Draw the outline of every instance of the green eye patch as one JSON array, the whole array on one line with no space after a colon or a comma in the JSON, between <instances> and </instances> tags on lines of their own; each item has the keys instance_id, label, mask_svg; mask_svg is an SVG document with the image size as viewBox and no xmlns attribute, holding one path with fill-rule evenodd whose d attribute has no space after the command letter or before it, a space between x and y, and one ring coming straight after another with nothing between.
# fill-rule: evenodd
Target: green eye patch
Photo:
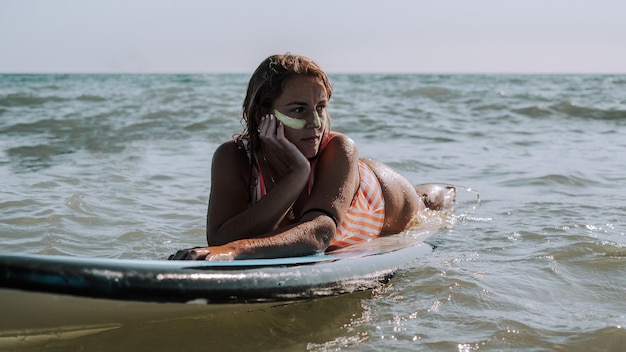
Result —
<instances>
[{"instance_id":1,"label":"green eye patch","mask_svg":"<svg viewBox=\"0 0 626 352\"><path fill-rule=\"evenodd\" d=\"M303 129L306 124L306 120L299 119L293 118L281 113L277 110L274 110L274 114L276 118L280 121L286 126L296 129ZM321 122L320 117L316 111L314 111L314 121L315 127L321 126Z\"/></svg>"}]
</instances>

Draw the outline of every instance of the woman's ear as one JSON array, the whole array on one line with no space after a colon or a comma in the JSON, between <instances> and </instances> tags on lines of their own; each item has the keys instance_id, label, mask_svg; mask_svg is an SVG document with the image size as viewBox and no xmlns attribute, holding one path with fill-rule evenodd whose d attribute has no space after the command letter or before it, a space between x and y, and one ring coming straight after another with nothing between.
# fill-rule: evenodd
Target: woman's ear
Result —
<instances>
[{"instance_id":1,"label":"woman's ear","mask_svg":"<svg viewBox=\"0 0 626 352\"><path fill-rule=\"evenodd\" d=\"M265 111L266 109L260 106L259 106L255 108L253 113L252 116L250 116L254 121L256 123L260 124L261 118L266 114Z\"/></svg>"},{"instance_id":2,"label":"woman's ear","mask_svg":"<svg viewBox=\"0 0 626 352\"><path fill-rule=\"evenodd\" d=\"M260 106L259 111L261 115L260 118L265 115L270 114L273 110L273 105L271 102L267 101L265 103Z\"/></svg>"}]
</instances>

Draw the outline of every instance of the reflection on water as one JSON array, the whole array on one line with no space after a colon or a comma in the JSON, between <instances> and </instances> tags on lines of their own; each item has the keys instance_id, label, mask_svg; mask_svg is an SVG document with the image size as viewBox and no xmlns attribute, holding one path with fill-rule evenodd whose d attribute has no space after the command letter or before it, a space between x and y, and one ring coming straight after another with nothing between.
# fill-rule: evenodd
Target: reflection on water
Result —
<instances>
[{"instance_id":1,"label":"reflection on water","mask_svg":"<svg viewBox=\"0 0 626 352\"><path fill-rule=\"evenodd\" d=\"M172 317L165 313L163 317L154 316L149 319L133 319L111 315L107 323L76 325L26 331L0 332L0 350L41 351L141 351L151 350L164 351L240 351L245 350L274 351L333 350L342 346L355 345L369 337L366 331L359 331L358 326L369 317L361 302L372 295L372 291L358 293L309 301L297 302L279 305L239 305L196 313L185 308L186 314Z\"/></svg>"}]
</instances>

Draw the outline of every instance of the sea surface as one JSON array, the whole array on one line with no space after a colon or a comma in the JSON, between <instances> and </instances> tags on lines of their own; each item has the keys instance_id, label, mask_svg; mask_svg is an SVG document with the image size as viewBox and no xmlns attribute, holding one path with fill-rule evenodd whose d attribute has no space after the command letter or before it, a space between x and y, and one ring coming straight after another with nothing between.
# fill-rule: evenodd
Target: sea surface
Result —
<instances>
[{"instance_id":1,"label":"sea surface","mask_svg":"<svg viewBox=\"0 0 626 352\"><path fill-rule=\"evenodd\" d=\"M427 240L436 249L395 276L388 285L372 291L223 316L205 316L152 324L149 329L131 326L61 341L54 340L29 347L36 351L131 350L203 351L207 350L320 351L626 351L626 75L418 75L352 74L331 76L334 92L329 108L333 128L350 136L359 146L360 155L385 162L415 184L431 182L460 185L480 193L481 205L475 208L475 195L461 190L458 221ZM47 254L109 258L164 259L178 249L203 245L212 155L217 146L242 130L239 116L249 74L132 75L35 75L0 75L0 253Z\"/></svg>"}]
</instances>

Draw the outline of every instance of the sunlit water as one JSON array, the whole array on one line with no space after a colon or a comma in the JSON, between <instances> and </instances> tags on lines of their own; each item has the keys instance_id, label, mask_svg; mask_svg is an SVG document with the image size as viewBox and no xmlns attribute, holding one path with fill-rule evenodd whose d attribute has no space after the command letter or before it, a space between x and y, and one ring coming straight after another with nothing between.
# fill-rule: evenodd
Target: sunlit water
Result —
<instances>
[{"instance_id":1,"label":"sunlit water","mask_svg":"<svg viewBox=\"0 0 626 352\"><path fill-rule=\"evenodd\" d=\"M436 250L401 272L387 285L375 291L234 314L197 316L169 321L136 323L84 337L36 345L37 350L109 350L113 348L171 350L250 350L377 351L400 350L441 351L519 350L618 351L626 348L626 243L624 218L626 213L626 75L336 75L331 77L335 92L330 105L333 128L349 135L358 143L361 155L385 162L416 184L430 182L457 184L477 190L483 203L478 209L458 218L455 224L427 240ZM116 258L163 259L180 248L205 244L205 218L210 182L210 164L214 148L241 130L239 118L248 75L0 75L0 250L4 253L35 253ZM467 191L458 208L470 210L475 198Z\"/></svg>"}]
</instances>

